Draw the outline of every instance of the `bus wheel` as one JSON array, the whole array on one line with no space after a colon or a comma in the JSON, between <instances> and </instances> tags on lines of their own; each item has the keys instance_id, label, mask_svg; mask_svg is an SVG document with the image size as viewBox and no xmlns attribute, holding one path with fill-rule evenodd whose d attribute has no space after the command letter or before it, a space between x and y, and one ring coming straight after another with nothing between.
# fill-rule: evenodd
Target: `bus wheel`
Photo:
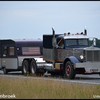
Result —
<instances>
[{"instance_id":1,"label":"bus wheel","mask_svg":"<svg viewBox=\"0 0 100 100\"><path fill-rule=\"evenodd\" d=\"M24 60L22 64L22 74L27 75L29 74L29 69L28 71L29 65L29 64L28 60Z\"/></svg>"},{"instance_id":2,"label":"bus wheel","mask_svg":"<svg viewBox=\"0 0 100 100\"><path fill-rule=\"evenodd\" d=\"M65 77L69 79L74 79L75 77L75 71L74 67L70 61L67 61L65 64Z\"/></svg>"},{"instance_id":3,"label":"bus wheel","mask_svg":"<svg viewBox=\"0 0 100 100\"><path fill-rule=\"evenodd\" d=\"M36 75L37 73L37 66L35 61L33 59L30 64L30 74L32 75Z\"/></svg>"},{"instance_id":4,"label":"bus wheel","mask_svg":"<svg viewBox=\"0 0 100 100\"><path fill-rule=\"evenodd\" d=\"M4 66L3 71L3 73L6 74L9 72L7 70Z\"/></svg>"}]
</instances>

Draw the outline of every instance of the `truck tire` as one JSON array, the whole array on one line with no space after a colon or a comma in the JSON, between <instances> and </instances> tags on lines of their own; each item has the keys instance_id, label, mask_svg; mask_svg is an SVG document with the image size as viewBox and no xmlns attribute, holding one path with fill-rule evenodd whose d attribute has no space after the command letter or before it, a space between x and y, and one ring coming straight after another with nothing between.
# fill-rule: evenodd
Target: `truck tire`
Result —
<instances>
[{"instance_id":1,"label":"truck tire","mask_svg":"<svg viewBox=\"0 0 100 100\"><path fill-rule=\"evenodd\" d=\"M65 64L65 71L64 69L65 73L65 77L69 79L74 79L75 77L75 71L74 67L70 61L67 61Z\"/></svg>"},{"instance_id":2,"label":"truck tire","mask_svg":"<svg viewBox=\"0 0 100 100\"><path fill-rule=\"evenodd\" d=\"M27 75L29 74L29 64L28 60L24 60L22 64L22 74Z\"/></svg>"},{"instance_id":3,"label":"truck tire","mask_svg":"<svg viewBox=\"0 0 100 100\"><path fill-rule=\"evenodd\" d=\"M30 64L30 74L32 75L36 75L37 73L37 66L35 61L33 59Z\"/></svg>"}]
</instances>

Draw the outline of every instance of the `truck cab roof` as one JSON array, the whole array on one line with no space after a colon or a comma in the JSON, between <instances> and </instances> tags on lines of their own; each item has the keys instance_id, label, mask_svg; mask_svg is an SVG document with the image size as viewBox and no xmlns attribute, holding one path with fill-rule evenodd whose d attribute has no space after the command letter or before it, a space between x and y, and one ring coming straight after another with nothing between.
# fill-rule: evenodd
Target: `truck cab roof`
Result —
<instances>
[{"instance_id":1,"label":"truck cab roof","mask_svg":"<svg viewBox=\"0 0 100 100\"><path fill-rule=\"evenodd\" d=\"M88 39L90 38L86 35L76 33L78 34L72 34L64 33L63 35L59 35L58 38L69 39Z\"/></svg>"}]
</instances>

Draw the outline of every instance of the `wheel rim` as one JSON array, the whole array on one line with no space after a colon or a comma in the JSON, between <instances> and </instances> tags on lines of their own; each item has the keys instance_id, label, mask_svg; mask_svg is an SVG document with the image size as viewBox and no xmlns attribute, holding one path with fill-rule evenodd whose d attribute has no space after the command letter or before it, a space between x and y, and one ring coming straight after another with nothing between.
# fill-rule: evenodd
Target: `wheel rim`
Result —
<instances>
[{"instance_id":1,"label":"wheel rim","mask_svg":"<svg viewBox=\"0 0 100 100\"><path fill-rule=\"evenodd\" d=\"M67 65L66 70L66 75L69 76L70 76L71 72L71 70L70 65Z\"/></svg>"}]
</instances>

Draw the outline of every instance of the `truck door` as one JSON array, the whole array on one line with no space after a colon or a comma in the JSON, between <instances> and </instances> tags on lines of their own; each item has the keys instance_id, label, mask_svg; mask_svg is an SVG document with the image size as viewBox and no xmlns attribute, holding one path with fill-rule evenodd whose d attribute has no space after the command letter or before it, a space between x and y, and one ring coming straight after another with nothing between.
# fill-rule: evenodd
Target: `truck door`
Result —
<instances>
[{"instance_id":1,"label":"truck door","mask_svg":"<svg viewBox=\"0 0 100 100\"><path fill-rule=\"evenodd\" d=\"M16 51L16 46L14 41L10 40L3 40L2 43L2 47L1 45L2 51L2 56L1 54L2 58L2 67L5 67L7 69L11 69L9 70L13 69L11 70L19 68L18 67L18 63Z\"/></svg>"}]
</instances>

